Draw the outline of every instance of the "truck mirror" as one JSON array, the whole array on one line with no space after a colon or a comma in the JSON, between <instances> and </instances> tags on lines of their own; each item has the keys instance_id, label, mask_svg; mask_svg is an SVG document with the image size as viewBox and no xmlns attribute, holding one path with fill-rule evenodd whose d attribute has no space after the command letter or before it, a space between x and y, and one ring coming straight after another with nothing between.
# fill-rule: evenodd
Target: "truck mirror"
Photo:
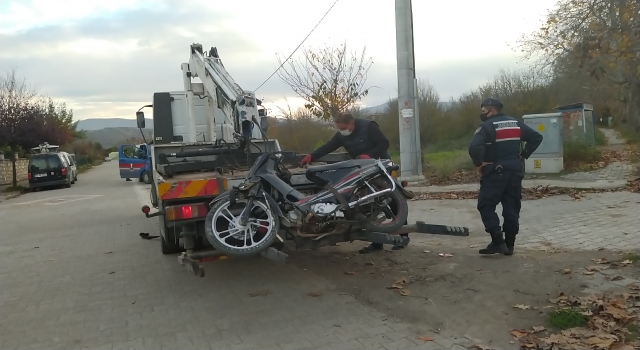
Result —
<instances>
[{"instance_id":1,"label":"truck mirror","mask_svg":"<svg viewBox=\"0 0 640 350\"><path fill-rule=\"evenodd\" d=\"M263 115L260 119L260 127L266 134L266 132L268 128L268 117L264 116Z\"/></svg>"},{"instance_id":2,"label":"truck mirror","mask_svg":"<svg viewBox=\"0 0 640 350\"><path fill-rule=\"evenodd\" d=\"M137 126L140 130L141 129L145 128L145 119L144 112L140 111L139 111L137 112L136 113Z\"/></svg>"}]
</instances>

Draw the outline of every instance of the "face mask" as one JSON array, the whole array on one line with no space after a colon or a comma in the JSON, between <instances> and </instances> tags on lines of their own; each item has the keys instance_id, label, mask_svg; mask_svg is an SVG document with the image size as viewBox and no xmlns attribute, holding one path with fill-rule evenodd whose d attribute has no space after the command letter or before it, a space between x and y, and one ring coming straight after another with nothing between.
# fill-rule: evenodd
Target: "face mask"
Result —
<instances>
[{"instance_id":1,"label":"face mask","mask_svg":"<svg viewBox=\"0 0 640 350\"><path fill-rule=\"evenodd\" d=\"M348 136L353 132L347 129L345 130L339 130L340 134L344 136Z\"/></svg>"},{"instance_id":2,"label":"face mask","mask_svg":"<svg viewBox=\"0 0 640 350\"><path fill-rule=\"evenodd\" d=\"M480 120L483 122L487 121L489 117L488 114L489 113L481 113L479 116Z\"/></svg>"}]
</instances>

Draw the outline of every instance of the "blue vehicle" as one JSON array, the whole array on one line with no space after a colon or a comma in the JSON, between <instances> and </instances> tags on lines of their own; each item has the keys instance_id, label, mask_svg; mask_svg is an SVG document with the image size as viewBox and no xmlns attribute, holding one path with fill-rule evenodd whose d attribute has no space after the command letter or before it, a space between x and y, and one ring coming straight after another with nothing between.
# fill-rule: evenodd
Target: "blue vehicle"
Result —
<instances>
[{"instance_id":1,"label":"blue vehicle","mask_svg":"<svg viewBox=\"0 0 640 350\"><path fill-rule=\"evenodd\" d=\"M151 163L150 147L146 144L141 144L137 145L121 145L118 147L119 169L120 177L126 179L126 181L131 181L131 179L136 179L147 184L151 183L152 170Z\"/></svg>"}]
</instances>

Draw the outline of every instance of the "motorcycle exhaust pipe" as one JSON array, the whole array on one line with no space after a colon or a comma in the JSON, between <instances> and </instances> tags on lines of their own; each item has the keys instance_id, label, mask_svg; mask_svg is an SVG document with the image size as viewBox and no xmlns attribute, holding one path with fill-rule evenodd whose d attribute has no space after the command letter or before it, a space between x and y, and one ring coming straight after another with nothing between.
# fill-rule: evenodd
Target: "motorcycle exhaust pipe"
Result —
<instances>
[{"instance_id":1,"label":"motorcycle exhaust pipe","mask_svg":"<svg viewBox=\"0 0 640 350\"><path fill-rule=\"evenodd\" d=\"M354 206L359 204L367 200L387 193L392 192L396 189L396 183L395 181L386 170L380 161L378 159L378 167L381 167L380 168L390 181L392 185L391 189L387 189L370 194L348 204L350 208L353 208Z\"/></svg>"}]
</instances>

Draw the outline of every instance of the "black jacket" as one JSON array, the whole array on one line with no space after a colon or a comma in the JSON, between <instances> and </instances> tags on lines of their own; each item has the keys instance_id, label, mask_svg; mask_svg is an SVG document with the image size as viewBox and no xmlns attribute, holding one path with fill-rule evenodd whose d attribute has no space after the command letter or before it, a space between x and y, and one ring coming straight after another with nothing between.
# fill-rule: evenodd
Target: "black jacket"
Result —
<instances>
[{"instance_id":1,"label":"black jacket","mask_svg":"<svg viewBox=\"0 0 640 350\"><path fill-rule=\"evenodd\" d=\"M480 166L482 162L489 162L494 163L494 166L501 165L507 170L515 170L522 171L522 163L520 157L527 159L539 147L544 137L539 133L520 121L501 113L491 117L480 126L476 131L469 145L469 154L475 166ZM526 142L524 149L521 149L521 142Z\"/></svg>"},{"instance_id":2,"label":"black jacket","mask_svg":"<svg viewBox=\"0 0 640 350\"><path fill-rule=\"evenodd\" d=\"M321 146L310 154L312 161L320 158L336 150L341 147L344 147L350 157L354 159L361 155L367 155L372 158L391 159L388 152L389 142L380 129L377 123L366 119L355 119L355 127L351 135L345 136L338 132L325 144Z\"/></svg>"}]
</instances>

